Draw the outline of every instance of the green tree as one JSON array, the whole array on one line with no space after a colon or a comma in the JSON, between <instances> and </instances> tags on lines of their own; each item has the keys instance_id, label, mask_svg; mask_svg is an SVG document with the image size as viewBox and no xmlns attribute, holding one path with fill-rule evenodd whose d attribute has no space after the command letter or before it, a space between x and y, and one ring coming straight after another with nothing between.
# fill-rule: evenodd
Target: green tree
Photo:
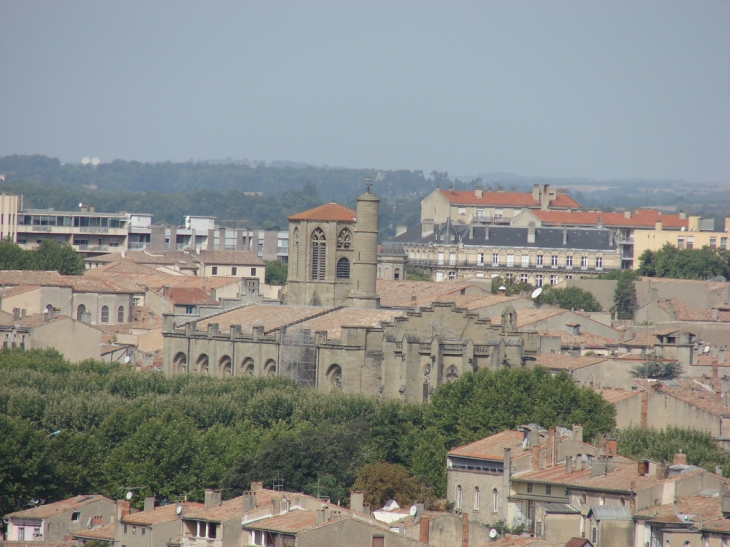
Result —
<instances>
[{"instance_id":1,"label":"green tree","mask_svg":"<svg viewBox=\"0 0 730 547\"><path fill-rule=\"evenodd\" d=\"M0 270L26 270L27 253L22 249L8 237L0 241Z\"/></svg>"},{"instance_id":2,"label":"green tree","mask_svg":"<svg viewBox=\"0 0 730 547\"><path fill-rule=\"evenodd\" d=\"M417 480L409 475L405 467L400 465L381 462L364 466L360 471L352 489L364 492L364 502L374 509L383 507L388 500L393 499L402 507L406 507L418 500L421 493Z\"/></svg>"},{"instance_id":3,"label":"green tree","mask_svg":"<svg viewBox=\"0 0 730 547\"><path fill-rule=\"evenodd\" d=\"M681 365L676 361L665 361L658 356L656 352L654 352L652 359L643 363L633 367L630 372L631 376L635 378L648 378L660 380L671 380L679 377L682 373Z\"/></svg>"},{"instance_id":4,"label":"green tree","mask_svg":"<svg viewBox=\"0 0 730 547\"><path fill-rule=\"evenodd\" d=\"M625 270L618 276L614 296L614 307L610 310L612 314L616 314L619 319L633 319L637 300L634 282L635 276L634 272Z\"/></svg>"},{"instance_id":5,"label":"green tree","mask_svg":"<svg viewBox=\"0 0 730 547\"><path fill-rule=\"evenodd\" d=\"M497 294L501 286L505 286L505 295L510 296L524 292L530 293L533 291L534 287L528 283L520 282L516 282L513 278L509 279L502 278L500 275L491 279L491 291L493 294Z\"/></svg>"},{"instance_id":6,"label":"green tree","mask_svg":"<svg viewBox=\"0 0 730 547\"><path fill-rule=\"evenodd\" d=\"M638 271L641 275L649 277L656 277L655 257L655 253L647 248L639 257L639 262Z\"/></svg>"},{"instance_id":7,"label":"green tree","mask_svg":"<svg viewBox=\"0 0 730 547\"><path fill-rule=\"evenodd\" d=\"M603 308L591 292L575 287L556 288L552 286L548 285L542 293L540 297L541 302L550 305L555 305L564 309L568 309L581 310L587 312L601 312Z\"/></svg>"},{"instance_id":8,"label":"green tree","mask_svg":"<svg viewBox=\"0 0 730 547\"><path fill-rule=\"evenodd\" d=\"M287 283L288 269L287 265L277 260L272 261L266 261L265 281L268 284L282 285Z\"/></svg>"},{"instance_id":9,"label":"green tree","mask_svg":"<svg viewBox=\"0 0 730 547\"><path fill-rule=\"evenodd\" d=\"M428 272L422 269L414 267L408 267L406 273L406 281L432 281L432 277Z\"/></svg>"}]
</instances>

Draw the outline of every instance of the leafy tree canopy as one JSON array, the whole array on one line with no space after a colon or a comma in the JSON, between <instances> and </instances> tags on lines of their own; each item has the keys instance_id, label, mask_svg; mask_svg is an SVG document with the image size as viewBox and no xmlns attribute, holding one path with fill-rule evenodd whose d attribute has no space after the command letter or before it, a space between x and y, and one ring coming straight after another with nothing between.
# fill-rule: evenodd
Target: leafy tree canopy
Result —
<instances>
[{"instance_id":1,"label":"leafy tree canopy","mask_svg":"<svg viewBox=\"0 0 730 547\"><path fill-rule=\"evenodd\" d=\"M354 490L363 491L365 503L370 505L371 509L381 508L392 498L402 507L407 507L417 500L425 499L426 495L422 493L417 480L410 476L404 466L382 462L363 466L353 486Z\"/></svg>"},{"instance_id":2,"label":"leafy tree canopy","mask_svg":"<svg viewBox=\"0 0 730 547\"><path fill-rule=\"evenodd\" d=\"M548 285L542 293L540 297L541 302L547 304L557 306L564 309L569 309L580 310L588 312L598 312L602 311L602 307L593 294L589 291L584 290L577 287L564 287L558 288Z\"/></svg>"},{"instance_id":3,"label":"leafy tree canopy","mask_svg":"<svg viewBox=\"0 0 730 547\"><path fill-rule=\"evenodd\" d=\"M496 294L501 286L505 286L505 295L510 296L524 292L530 293L535 289L530 283L518 282L512 278L508 279L498 276L491 279L491 289L492 293Z\"/></svg>"},{"instance_id":4,"label":"leafy tree canopy","mask_svg":"<svg viewBox=\"0 0 730 547\"><path fill-rule=\"evenodd\" d=\"M288 275L288 269L287 265L277 260L272 261L266 261L265 283L280 285L286 284Z\"/></svg>"},{"instance_id":5,"label":"leafy tree canopy","mask_svg":"<svg viewBox=\"0 0 730 547\"><path fill-rule=\"evenodd\" d=\"M677 361L664 361L655 353L652 359L641 364L634 366L630 372L631 376L635 378L648 378L660 380L671 380L679 377L682 373L682 369L680 365Z\"/></svg>"},{"instance_id":6,"label":"leafy tree canopy","mask_svg":"<svg viewBox=\"0 0 730 547\"><path fill-rule=\"evenodd\" d=\"M406 274L406 280L411 281L432 281L431 275L426 271L422 269L414 267L408 267Z\"/></svg>"},{"instance_id":7,"label":"leafy tree canopy","mask_svg":"<svg viewBox=\"0 0 730 547\"><path fill-rule=\"evenodd\" d=\"M34 250L24 250L18 245L7 239L0 242L0 269L15 270L30 270L57 271L64 275L82 275L84 270L84 262L80 255L69 245L52 240L46 240Z\"/></svg>"},{"instance_id":8,"label":"leafy tree canopy","mask_svg":"<svg viewBox=\"0 0 730 547\"><path fill-rule=\"evenodd\" d=\"M645 250L639 258L639 266L638 271L643 275L650 277L689 279L707 279L718 276L730 277L730 253L720 249L711 249L707 247L696 249L680 249L667 243L660 249L656 251Z\"/></svg>"}]
</instances>

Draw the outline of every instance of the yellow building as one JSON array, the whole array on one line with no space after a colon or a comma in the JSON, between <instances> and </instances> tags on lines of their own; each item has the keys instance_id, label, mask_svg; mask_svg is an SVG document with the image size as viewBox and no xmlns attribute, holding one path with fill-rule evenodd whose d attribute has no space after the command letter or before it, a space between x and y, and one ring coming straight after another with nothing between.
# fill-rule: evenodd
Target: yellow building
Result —
<instances>
[{"instance_id":1,"label":"yellow building","mask_svg":"<svg viewBox=\"0 0 730 547\"><path fill-rule=\"evenodd\" d=\"M656 251L668 243L680 249L697 249L707 246L712 249L728 249L728 238L730 238L730 217L725 218L724 231L701 231L700 217L690 216L687 231L664 230L661 221L656 222L654 229L635 229L634 234L634 256L638 259L645 250ZM637 261L635 267L639 266Z\"/></svg>"}]
</instances>

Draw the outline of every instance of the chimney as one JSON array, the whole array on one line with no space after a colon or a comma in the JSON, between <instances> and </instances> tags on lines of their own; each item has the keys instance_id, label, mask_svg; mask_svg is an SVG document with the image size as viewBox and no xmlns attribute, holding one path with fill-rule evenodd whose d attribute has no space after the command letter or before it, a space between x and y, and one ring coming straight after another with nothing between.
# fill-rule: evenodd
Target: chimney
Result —
<instances>
[{"instance_id":1,"label":"chimney","mask_svg":"<svg viewBox=\"0 0 730 547\"><path fill-rule=\"evenodd\" d=\"M572 463L573 461L571 456L566 456L565 463L565 472L569 474L573 472L573 468Z\"/></svg>"},{"instance_id":2,"label":"chimney","mask_svg":"<svg viewBox=\"0 0 730 547\"><path fill-rule=\"evenodd\" d=\"M27 310L25 309L21 309L21 319L25 319L26 318Z\"/></svg>"},{"instance_id":3,"label":"chimney","mask_svg":"<svg viewBox=\"0 0 730 547\"><path fill-rule=\"evenodd\" d=\"M666 464L663 462L659 462L658 466L657 464L656 477L659 481L660 480L664 479L666 476Z\"/></svg>"},{"instance_id":4,"label":"chimney","mask_svg":"<svg viewBox=\"0 0 730 547\"><path fill-rule=\"evenodd\" d=\"M540 469L539 462L540 464L540 446L533 446L531 450L532 461L531 464L531 470L535 471Z\"/></svg>"},{"instance_id":5,"label":"chimney","mask_svg":"<svg viewBox=\"0 0 730 547\"><path fill-rule=\"evenodd\" d=\"M535 243L535 223L534 221L530 221L528 225L528 228L527 243Z\"/></svg>"},{"instance_id":6,"label":"chimney","mask_svg":"<svg viewBox=\"0 0 730 547\"><path fill-rule=\"evenodd\" d=\"M363 511L364 499L364 495L362 491L352 491L350 497L350 510L362 513Z\"/></svg>"},{"instance_id":7,"label":"chimney","mask_svg":"<svg viewBox=\"0 0 730 547\"><path fill-rule=\"evenodd\" d=\"M205 491L204 505L206 509L212 507L216 506L221 505L221 491L217 490L207 489Z\"/></svg>"},{"instance_id":8,"label":"chimney","mask_svg":"<svg viewBox=\"0 0 730 547\"><path fill-rule=\"evenodd\" d=\"M544 210L550 210L549 187L546 183L541 189L540 199L541 209Z\"/></svg>"},{"instance_id":9,"label":"chimney","mask_svg":"<svg viewBox=\"0 0 730 547\"><path fill-rule=\"evenodd\" d=\"M609 230L609 246L612 247L614 246L614 234L612 230Z\"/></svg>"},{"instance_id":10,"label":"chimney","mask_svg":"<svg viewBox=\"0 0 730 547\"><path fill-rule=\"evenodd\" d=\"M511 484L511 452L510 448L504 448L503 453L503 491L508 492Z\"/></svg>"},{"instance_id":11,"label":"chimney","mask_svg":"<svg viewBox=\"0 0 730 547\"><path fill-rule=\"evenodd\" d=\"M598 229L602 229L603 228L602 221L602 217L598 216L597 219L596 224Z\"/></svg>"},{"instance_id":12,"label":"chimney","mask_svg":"<svg viewBox=\"0 0 730 547\"><path fill-rule=\"evenodd\" d=\"M422 222L422 237L426 237L434 232L434 223L433 219L424 219Z\"/></svg>"},{"instance_id":13,"label":"chimney","mask_svg":"<svg viewBox=\"0 0 730 547\"><path fill-rule=\"evenodd\" d=\"M497 192L500 193L504 193L504 189L502 185L501 184L497 186Z\"/></svg>"},{"instance_id":14,"label":"chimney","mask_svg":"<svg viewBox=\"0 0 730 547\"><path fill-rule=\"evenodd\" d=\"M655 230L658 231L662 231L663 224L661 220L657 220L655 223Z\"/></svg>"},{"instance_id":15,"label":"chimney","mask_svg":"<svg viewBox=\"0 0 730 547\"><path fill-rule=\"evenodd\" d=\"M625 219L630 219L631 217L631 211L629 209L625 209L624 211L624 215Z\"/></svg>"},{"instance_id":16,"label":"chimney","mask_svg":"<svg viewBox=\"0 0 730 547\"><path fill-rule=\"evenodd\" d=\"M485 229L485 240L489 240L489 226L486 226Z\"/></svg>"},{"instance_id":17,"label":"chimney","mask_svg":"<svg viewBox=\"0 0 730 547\"><path fill-rule=\"evenodd\" d=\"M468 239L470 240L474 238L474 224L472 223L471 222L469 226Z\"/></svg>"},{"instance_id":18,"label":"chimney","mask_svg":"<svg viewBox=\"0 0 730 547\"><path fill-rule=\"evenodd\" d=\"M420 522L420 531L419 538L420 542L425 545L429 545L429 520L427 516L422 516Z\"/></svg>"},{"instance_id":19,"label":"chimney","mask_svg":"<svg viewBox=\"0 0 730 547\"><path fill-rule=\"evenodd\" d=\"M395 236L399 236L407 231L407 226L404 224L397 224L396 227Z\"/></svg>"},{"instance_id":20,"label":"chimney","mask_svg":"<svg viewBox=\"0 0 730 547\"><path fill-rule=\"evenodd\" d=\"M118 521L129 515L130 511L130 504L129 500L123 499L125 500L116 500L116 518Z\"/></svg>"},{"instance_id":21,"label":"chimney","mask_svg":"<svg viewBox=\"0 0 730 547\"><path fill-rule=\"evenodd\" d=\"M612 456L617 454L617 440L615 439L610 439L606 441L606 455Z\"/></svg>"},{"instance_id":22,"label":"chimney","mask_svg":"<svg viewBox=\"0 0 730 547\"><path fill-rule=\"evenodd\" d=\"M723 468L721 467L723 466L715 466L715 474L720 475L722 475Z\"/></svg>"},{"instance_id":23,"label":"chimney","mask_svg":"<svg viewBox=\"0 0 730 547\"><path fill-rule=\"evenodd\" d=\"M253 492L257 492L263 490L263 483L261 482L251 482L250 491Z\"/></svg>"},{"instance_id":24,"label":"chimney","mask_svg":"<svg viewBox=\"0 0 730 547\"><path fill-rule=\"evenodd\" d=\"M147 512L154 511L155 507L155 497L146 497L144 501L144 512Z\"/></svg>"},{"instance_id":25,"label":"chimney","mask_svg":"<svg viewBox=\"0 0 730 547\"><path fill-rule=\"evenodd\" d=\"M546 459L546 467L552 467L556 463L554 458L555 454L555 446L556 426L548 426L548 441Z\"/></svg>"},{"instance_id":26,"label":"chimney","mask_svg":"<svg viewBox=\"0 0 730 547\"><path fill-rule=\"evenodd\" d=\"M323 508L323 514L324 522L328 522L330 519L330 509L328 505L324 505Z\"/></svg>"},{"instance_id":27,"label":"chimney","mask_svg":"<svg viewBox=\"0 0 730 547\"><path fill-rule=\"evenodd\" d=\"M572 427L573 435L573 439L582 442L583 440L583 428L582 424L573 424L573 429Z\"/></svg>"},{"instance_id":28,"label":"chimney","mask_svg":"<svg viewBox=\"0 0 730 547\"><path fill-rule=\"evenodd\" d=\"M645 460L639 460L637 463L637 475L640 476L644 476L648 474L648 462Z\"/></svg>"},{"instance_id":29,"label":"chimney","mask_svg":"<svg viewBox=\"0 0 730 547\"><path fill-rule=\"evenodd\" d=\"M583 461L582 460L582 454L578 454L576 457L575 467L575 471L578 472L582 471L582 465Z\"/></svg>"},{"instance_id":30,"label":"chimney","mask_svg":"<svg viewBox=\"0 0 730 547\"><path fill-rule=\"evenodd\" d=\"M280 498L276 497L275 497L271 499L271 513L272 515L276 515L280 514L281 510L281 502Z\"/></svg>"},{"instance_id":31,"label":"chimney","mask_svg":"<svg viewBox=\"0 0 730 547\"><path fill-rule=\"evenodd\" d=\"M324 510L322 509L318 509L320 510L316 510L316 524L319 525L324 523Z\"/></svg>"},{"instance_id":32,"label":"chimney","mask_svg":"<svg viewBox=\"0 0 730 547\"><path fill-rule=\"evenodd\" d=\"M481 185L477 185L475 189L475 197L478 198L482 198L483 196L483 189Z\"/></svg>"},{"instance_id":33,"label":"chimney","mask_svg":"<svg viewBox=\"0 0 730 547\"><path fill-rule=\"evenodd\" d=\"M13 319L15 320L19 320L20 318L20 309L18 308L13 308Z\"/></svg>"},{"instance_id":34,"label":"chimney","mask_svg":"<svg viewBox=\"0 0 730 547\"><path fill-rule=\"evenodd\" d=\"M563 228L563 232L562 236L563 240L563 245L567 245L567 228Z\"/></svg>"},{"instance_id":35,"label":"chimney","mask_svg":"<svg viewBox=\"0 0 730 547\"><path fill-rule=\"evenodd\" d=\"M719 316L718 309L716 308L711 308L710 310L710 314L713 321L717 321L719 320Z\"/></svg>"},{"instance_id":36,"label":"chimney","mask_svg":"<svg viewBox=\"0 0 730 547\"><path fill-rule=\"evenodd\" d=\"M540 197L540 188L538 184L534 184L533 186L532 193L532 197L535 201L539 201Z\"/></svg>"},{"instance_id":37,"label":"chimney","mask_svg":"<svg viewBox=\"0 0 730 547\"><path fill-rule=\"evenodd\" d=\"M252 511L256 509L256 493L252 491L245 491L242 496L242 508L244 512Z\"/></svg>"},{"instance_id":38,"label":"chimney","mask_svg":"<svg viewBox=\"0 0 730 547\"><path fill-rule=\"evenodd\" d=\"M674 454L673 459L673 465L686 465L687 463L687 458L686 454L682 453L680 448L680 452Z\"/></svg>"},{"instance_id":39,"label":"chimney","mask_svg":"<svg viewBox=\"0 0 730 547\"><path fill-rule=\"evenodd\" d=\"M684 220L688 217L686 217L686 213L684 209L680 209L679 214L680 215L678 215L680 219Z\"/></svg>"}]
</instances>

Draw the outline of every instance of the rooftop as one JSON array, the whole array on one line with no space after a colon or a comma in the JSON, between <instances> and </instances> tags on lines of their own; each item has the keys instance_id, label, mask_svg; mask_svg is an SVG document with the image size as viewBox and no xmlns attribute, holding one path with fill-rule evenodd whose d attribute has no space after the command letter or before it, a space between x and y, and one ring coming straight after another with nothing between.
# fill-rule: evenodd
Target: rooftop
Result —
<instances>
[{"instance_id":1,"label":"rooftop","mask_svg":"<svg viewBox=\"0 0 730 547\"><path fill-rule=\"evenodd\" d=\"M101 501L106 501L110 504L115 504L112 500L100 495L80 495L71 498L48 504L41 505L31 508L7 514L6 517L12 517L36 519L42 519L54 516L69 511L73 511L85 505Z\"/></svg>"},{"instance_id":2,"label":"rooftop","mask_svg":"<svg viewBox=\"0 0 730 547\"><path fill-rule=\"evenodd\" d=\"M502 461L504 456L504 449L509 448L514 451L519 448L521 451L524 434L520 431L506 430L504 431L469 444L458 447L448 452L449 456L459 456Z\"/></svg>"},{"instance_id":3,"label":"rooftop","mask_svg":"<svg viewBox=\"0 0 730 547\"><path fill-rule=\"evenodd\" d=\"M198 330L206 330L210 324L219 324L219 332L225 332L230 330L231 325L240 325L242 333L252 334L254 326L264 326L264 333L269 333L277 329L298 323L317 316L332 312L335 308L307 306L302 306L251 304L215 315L197 323Z\"/></svg>"},{"instance_id":4,"label":"rooftop","mask_svg":"<svg viewBox=\"0 0 730 547\"><path fill-rule=\"evenodd\" d=\"M355 221L357 215L356 211L335 203L328 203L312 209L298 213L287 218L291 221L311 220L318 221L330 221L351 222Z\"/></svg>"},{"instance_id":5,"label":"rooftop","mask_svg":"<svg viewBox=\"0 0 730 547\"><path fill-rule=\"evenodd\" d=\"M201 288L172 287L174 288L165 289L163 294L166 299L176 305L195 305L216 304L216 301L212 300Z\"/></svg>"},{"instance_id":6,"label":"rooftop","mask_svg":"<svg viewBox=\"0 0 730 547\"><path fill-rule=\"evenodd\" d=\"M535 199L531 193L505 192L483 191L482 196L478 198L473 190L469 191L443 190L439 190L441 194L454 205L492 205L518 207L540 207L540 201ZM550 200L550 206L558 208L578 208L582 206L567 194L558 192L556 196Z\"/></svg>"},{"instance_id":7,"label":"rooftop","mask_svg":"<svg viewBox=\"0 0 730 547\"><path fill-rule=\"evenodd\" d=\"M341 339L341 332L343 327L377 327L386 322L392 322L395 317L405 315L405 312L396 310L369 309L341 308L320 316L306 320L297 326L309 329L313 332L320 331L327 331L327 339Z\"/></svg>"},{"instance_id":8,"label":"rooftop","mask_svg":"<svg viewBox=\"0 0 730 547\"><path fill-rule=\"evenodd\" d=\"M675 228L688 227L688 219L681 219L678 215L662 214L658 211L647 209L637 209L626 218L625 212L553 211L535 210L531 212L545 224L562 226L575 225L586 226L597 225L599 217L604 226L622 226L654 229L656 221L661 220L664 228Z\"/></svg>"},{"instance_id":9,"label":"rooftop","mask_svg":"<svg viewBox=\"0 0 730 547\"><path fill-rule=\"evenodd\" d=\"M434 301L446 301L453 302L464 292L466 296L477 298L490 295L489 289L479 282L460 280L453 280L440 282L424 281L398 281L377 279L376 291L380 297L380 303L382 308L411 308L417 306L425 306Z\"/></svg>"},{"instance_id":10,"label":"rooftop","mask_svg":"<svg viewBox=\"0 0 730 547\"><path fill-rule=\"evenodd\" d=\"M82 537L86 539L98 539L104 541L113 542L115 535L115 524L113 523L98 528L79 530L75 531L72 535L75 537Z\"/></svg>"},{"instance_id":11,"label":"rooftop","mask_svg":"<svg viewBox=\"0 0 730 547\"><path fill-rule=\"evenodd\" d=\"M173 504L157 507L151 511L142 511L130 514L122 518L121 522L126 524L147 525L155 525L175 520L179 518L177 512L177 504ZM183 505L183 510L182 514L183 518L187 516L188 512L198 508L202 508L204 504L193 502L185 502Z\"/></svg>"},{"instance_id":12,"label":"rooftop","mask_svg":"<svg viewBox=\"0 0 730 547\"><path fill-rule=\"evenodd\" d=\"M604 357L585 356L575 357L565 354L557 354L543 353L536 356L535 364L543 366L551 369L570 370L577 369L603 362L610 358Z\"/></svg>"}]
</instances>

